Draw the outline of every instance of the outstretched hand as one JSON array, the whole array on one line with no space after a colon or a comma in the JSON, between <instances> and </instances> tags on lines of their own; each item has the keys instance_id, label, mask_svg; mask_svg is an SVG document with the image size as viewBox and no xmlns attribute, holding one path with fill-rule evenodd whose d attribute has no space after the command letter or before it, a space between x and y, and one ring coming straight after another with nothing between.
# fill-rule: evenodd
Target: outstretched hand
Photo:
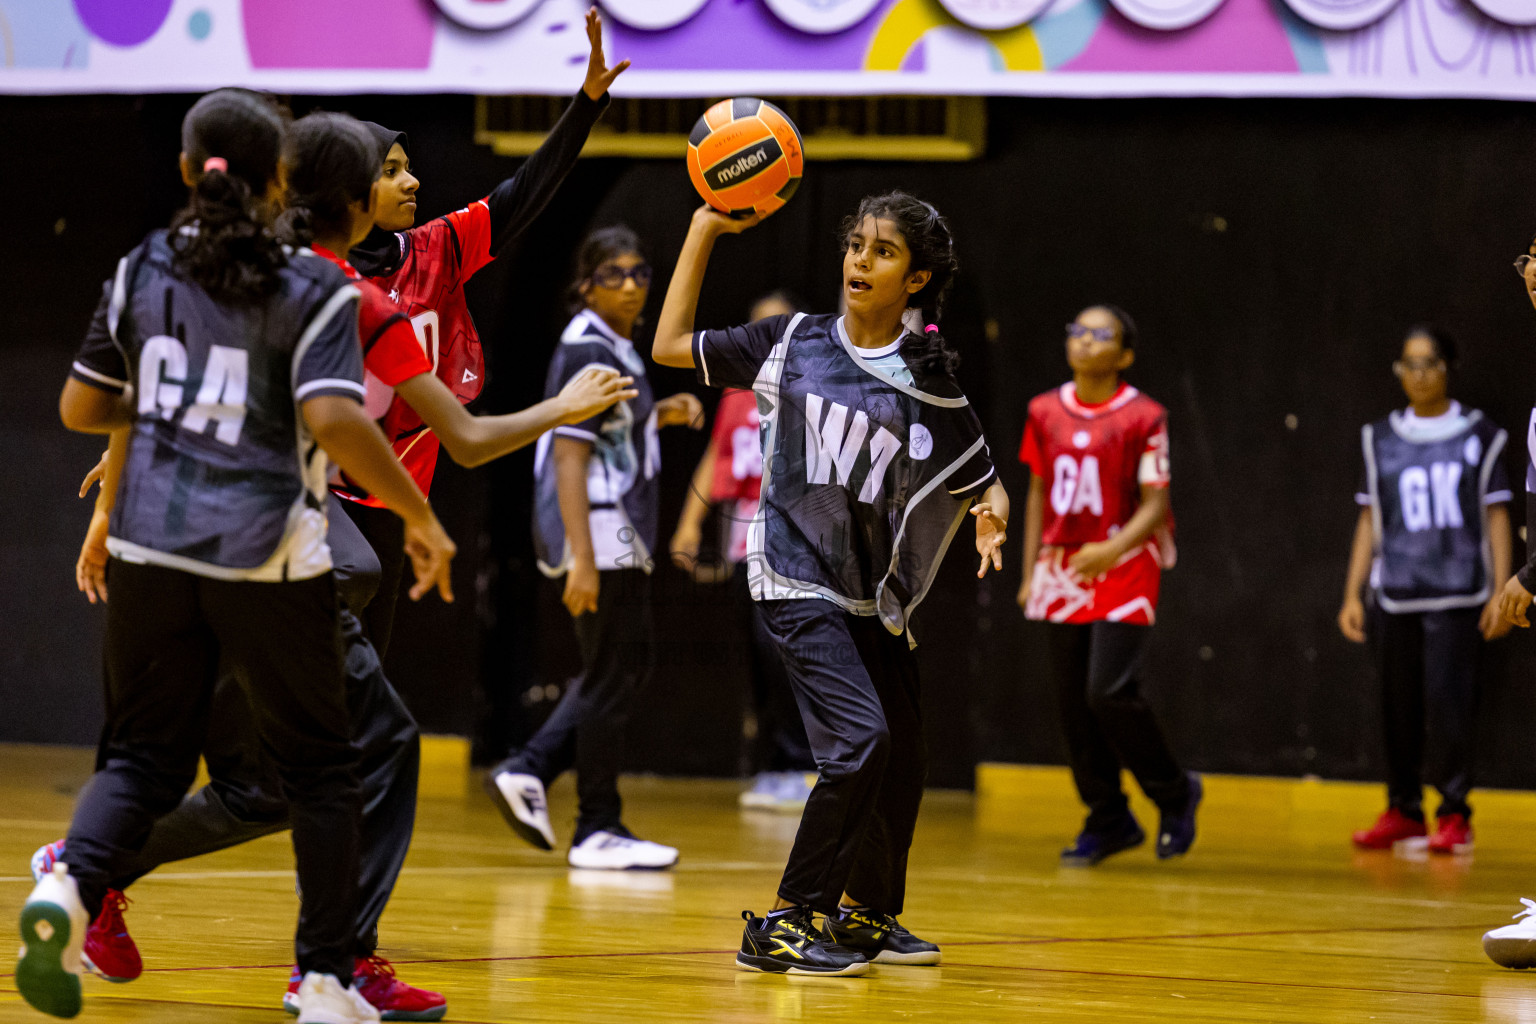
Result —
<instances>
[{"instance_id":1,"label":"outstretched hand","mask_svg":"<svg viewBox=\"0 0 1536 1024\"><path fill-rule=\"evenodd\" d=\"M624 60L611 70L607 67L602 40L602 19L595 5L587 11L585 22L586 31L590 46L589 61L582 91L593 101L599 100L609 89L618 76L630 66L630 61Z\"/></svg>"},{"instance_id":2,"label":"outstretched hand","mask_svg":"<svg viewBox=\"0 0 1536 1024\"><path fill-rule=\"evenodd\" d=\"M976 519L976 547L981 559L977 577L981 578L985 576L989 568L1000 571L1003 567L1001 549L1006 539L1006 521L995 513L991 504L982 501L971 508L970 512Z\"/></svg>"},{"instance_id":3,"label":"outstretched hand","mask_svg":"<svg viewBox=\"0 0 1536 1024\"><path fill-rule=\"evenodd\" d=\"M739 234L760 223L763 219L762 215L754 213L744 217L734 217L707 204L698 208L693 215L693 224L717 236L723 234Z\"/></svg>"}]
</instances>

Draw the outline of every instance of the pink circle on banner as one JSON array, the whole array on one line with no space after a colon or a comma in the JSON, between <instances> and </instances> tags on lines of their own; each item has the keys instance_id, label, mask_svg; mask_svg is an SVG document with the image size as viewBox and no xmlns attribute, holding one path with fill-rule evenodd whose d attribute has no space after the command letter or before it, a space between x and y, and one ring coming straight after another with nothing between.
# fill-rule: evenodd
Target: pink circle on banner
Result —
<instances>
[{"instance_id":1,"label":"pink circle on banner","mask_svg":"<svg viewBox=\"0 0 1536 1024\"><path fill-rule=\"evenodd\" d=\"M260 69L423 69L429 66L438 11L430 0L241 0L241 14L252 67Z\"/></svg>"},{"instance_id":2,"label":"pink circle on banner","mask_svg":"<svg viewBox=\"0 0 1536 1024\"><path fill-rule=\"evenodd\" d=\"M1505 23L1517 26L1527 26L1536 25L1536 4L1529 0L1471 0L1472 4L1488 16Z\"/></svg>"},{"instance_id":3,"label":"pink circle on banner","mask_svg":"<svg viewBox=\"0 0 1536 1024\"><path fill-rule=\"evenodd\" d=\"M81 21L93 36L111 45L122 47L137 46L152 37L164 23L171 9L172 0L73 0L74 7Z\"/></svg>"},{"instance_id":4,"label":"pink circle on banner","mask_svg":"<svg viewBox=\"0 0 1536 1024\"><path fill-rule=\"evenodd\" d=\"M1110 0L1114 7L1127 19L1145 28L1163 31L1172 31L1187 28L1204 20L1218 9L1225 0Z\"/></svg>"},{"instance_id":5,"label":"pink circle on banner","mask_svg":"<svg viewBox=\"0 0 1536 1024\"><path fill-rule=\"evenodd\" d=\"M1285 0L1288 5L1296 15L1313 25L1329 31L1351 31L1366 27L1379 20L1396 7L1401 0ZM1517 0L1528 4L1531 0Z\"/></svg>"}]
</instances>

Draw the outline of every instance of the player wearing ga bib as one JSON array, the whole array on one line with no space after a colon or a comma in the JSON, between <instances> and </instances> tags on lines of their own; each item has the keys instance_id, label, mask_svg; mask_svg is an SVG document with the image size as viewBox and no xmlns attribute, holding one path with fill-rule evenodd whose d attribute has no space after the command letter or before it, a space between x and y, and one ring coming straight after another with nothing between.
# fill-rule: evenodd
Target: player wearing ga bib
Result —
<instances>
[{"instance_id":1,"label":"player wearing ga bib","mask_svg":"<svg viewBox=\"0 0 1536 1024\"><path fill-rule=\"evenodd\" d=\"M1139 506L1141 486L1167 487L1171 481L1165 409L1125 382L1108 401L1091 406L1080 401L1071 382L1031 400L1019 458L1047 487L1040 552L1034 570L1026 617L1043 621L1079 623L1107 620L1147 625L1154 623L1162 568L1173 563L1171 530L1163 530L1123 557L1102 577L1086 580L1068 566L1069 558L1085 544L1107 540L1124 527Z\"/></svg>"}]
</instances>

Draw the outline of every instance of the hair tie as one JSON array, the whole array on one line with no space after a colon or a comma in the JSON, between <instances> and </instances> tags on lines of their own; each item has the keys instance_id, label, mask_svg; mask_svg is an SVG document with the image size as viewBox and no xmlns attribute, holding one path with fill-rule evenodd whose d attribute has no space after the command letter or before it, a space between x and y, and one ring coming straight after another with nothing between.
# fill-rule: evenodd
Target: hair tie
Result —
<instances>
[{"instance_id":1,"label":"hair tie","mask_svg":"<svg viewBox=\"0 0 1536 1024\"><path fill-rule=\"evenodd\" d=\"M210 156L205 161L203 165L203 172L206 173L213 170L227 173L228 169L228 163L224 158L216 156Z\"/></svg>"},{"instance_id":2,"label":"hair tie","mask_svg":"<svg viewBox=\"0 0 1536 1024\"><path fill-rule=\"evenodd\" d=\"M928 324L925 329L925 333L936 333L940 330L936 324Z\"/></svg>"}]
</instances>

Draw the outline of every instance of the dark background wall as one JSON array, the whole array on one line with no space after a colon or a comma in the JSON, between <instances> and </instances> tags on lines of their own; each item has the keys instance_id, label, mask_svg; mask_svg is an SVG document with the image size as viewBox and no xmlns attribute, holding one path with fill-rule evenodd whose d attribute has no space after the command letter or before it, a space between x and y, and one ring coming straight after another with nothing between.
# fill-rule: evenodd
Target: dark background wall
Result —
<instances>
[{"instance_id":1,"label":"dark background wall","mask_svg":"<svg viewBox=\"0 0 1536 1024\"><path fill-rule=\"evenodd\" d=\"M960 376L983 418L1010 493L1021 503L1025 481L1014 458L1028 398L1066 378L1060 327L1089 302L1115 300L1139 318L1145 343L1129 379L1170 407L1182 562L1167 578L1149 673L1151 694L1192 766L1209 770L1373 778L1382 761L1370 663L1333 626L1352 526L1359 426L1401 401L1389 367L1407 325L1430 319L1459 336L1466 356L1453 390L1513 432L1508 469L1521 480L1535 357L1532 311L1510 266L1536 228L1529 183L1536 150L1536 112L1526 105L1432 101L994 100L987 158L967 164L812 163L796 200L757 230L719 245L699 313L701 326L739 322L756 294L787 286L823 310L836 302L835 226L864 193L897 185L918 191L953 219L964 269L945 329L966 355ZM103 280L119 255L178 205L177 128L187 97L0 98L0 178L9 213L0 269L6 311L0 336L0 690L0 740L91 743L99 726L98 645L103 617L74 591L70 572L89 511L73 491L102 446L58 427L54 400ZM555 589L533 569L528 533L531 456L523 452L475 474L444 464L432 497L460 546L456 605L406 606L389 663L391 675L427 729L474 734L482 757L527 734L576 665L571 633ZM974 580L974 557L963 533L918 619L935 784L967 785L976 760L1059 761L1053 699L1039 673L1039 637L1016 612L1017 544L1002 575ZM559 300L575 244L588 227L625 220L650 242L659 275L649 310L653 316L695 202L680 162L583 161L543 218L468 290L491 362L480 411L505 411L534 402L565 313ZM632 720L631 766L668 773L731 774L743 769L745 688L733 649L745 639L727 590L696 585L668 566L657 570L658 669ZM409 131L425 217L480 196L516 165L472 144L472 100L462 97L325 99L324 104ZM1486 784L1536 786L1523 740L1536 720L1536 652L1521 634L1487 649L1479 755ZM670 529L704 436L676 430L664 434L663 523ZM658 394L697 387L689 373L656 369Z\"/></svg>"}]
</instances>

